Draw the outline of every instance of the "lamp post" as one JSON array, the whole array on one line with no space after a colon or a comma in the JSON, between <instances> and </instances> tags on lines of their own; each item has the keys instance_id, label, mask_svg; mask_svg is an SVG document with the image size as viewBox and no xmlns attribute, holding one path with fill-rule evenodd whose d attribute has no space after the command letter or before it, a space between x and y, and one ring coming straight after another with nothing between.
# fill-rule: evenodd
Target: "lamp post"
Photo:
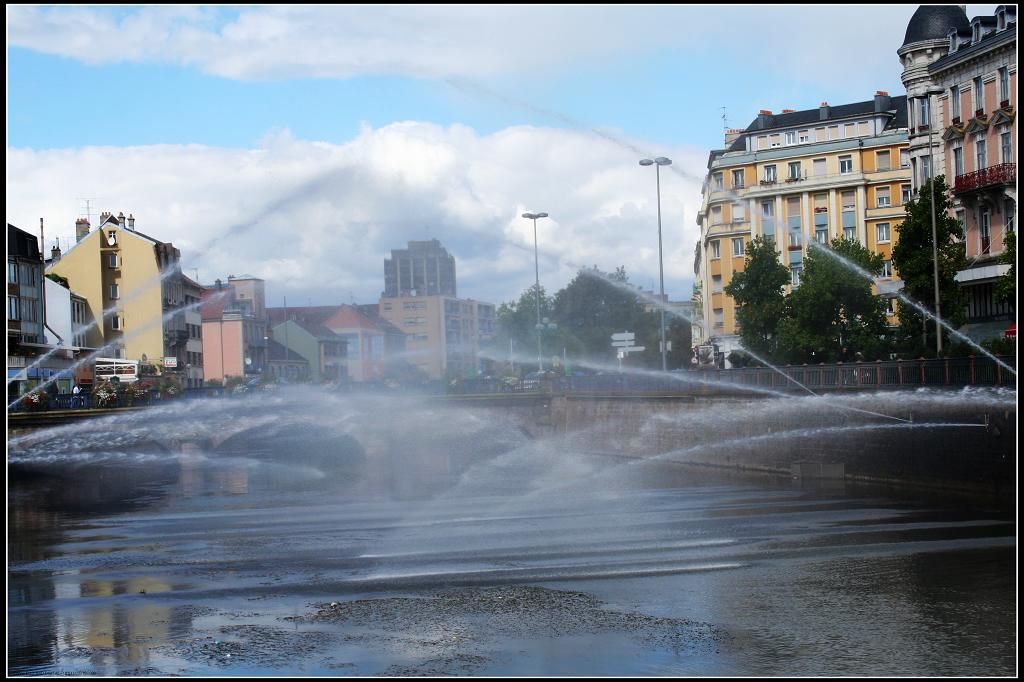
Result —
<instances>
[{"instance_id":1,"label":"lamp post","mask_svg":"<svg viewBox=\"0 0 1024 682\"><path fill-rule=\"evenodd\" d=\"M660 167L669 165L673 162L665 157L658 157L654 159L643 159L638 162L642 166L648 166L655 165L656 171L659 254L659 271L661 304L660 311L660 339L662 362L662 370L667 372L667 351L664 307L667 303L664 288L663 264L662 233L660 199Z\"/></svg>"},{"instance_id":2,"label":"lamp post","mask_svg":"<svg viewBox=\"0 0 1024 682\"><path fill-rule=\"evenodd\" d=\"M545 211L538 213L523 213L522 217L533 221L535 244L535 281L537 324L536 323L538 350L538 372L543 371L543 367L541 343L541 330L542 328L540 306L539 269L539 264L537 242L537 230L536 223L537 219L549 217Z\"/></svg>"},{"instance_id":3,"label":"lamp post","mask_svg":"<svg viewBox=\"0 0 1024 682\"><path fill-rule=\"evenodd\" d=\"M941 94L941 91L927 91L929 135L929 160L931 219L933 246L933 268L935 293L934 297L935 309L935 326L937 338L937 357L941 357L942 351L942 331L938 320L941 319L940 305L939 274L937 242L936 212L934 187L935 181L935 166L934 159L935 151L933 139L934 131L932 105L932 94Z\"/></svg>"}]
</instances>

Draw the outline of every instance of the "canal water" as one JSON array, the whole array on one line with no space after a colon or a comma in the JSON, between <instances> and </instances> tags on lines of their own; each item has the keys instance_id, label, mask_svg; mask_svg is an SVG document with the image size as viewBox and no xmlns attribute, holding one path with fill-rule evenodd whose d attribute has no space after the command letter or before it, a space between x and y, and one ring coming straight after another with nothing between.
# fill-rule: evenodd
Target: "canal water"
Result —
<instances>
[{"instance_id":1,"label":"canal water","mask_svg":"<svg viewBox=\"0 0 1024 682\"><path fill-rule=\"evenodd\" d=\"M527 448L528 454L498 455L430 476L400 467L373 481L294 458L268 459L236 453L107 452L10 466L8 496L8 674L197 675L1013 675L1016 670L1015 516L1012 507L996 500L724 474L674 464L626 468L613 459Z\"/></svg>"}]
</instances>

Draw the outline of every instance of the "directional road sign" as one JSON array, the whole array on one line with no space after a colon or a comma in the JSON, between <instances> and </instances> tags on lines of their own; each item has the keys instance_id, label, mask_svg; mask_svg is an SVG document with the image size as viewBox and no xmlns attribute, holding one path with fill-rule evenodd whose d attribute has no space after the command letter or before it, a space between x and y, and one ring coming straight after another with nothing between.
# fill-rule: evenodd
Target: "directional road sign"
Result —
<instances>
[{"instance_id":1,"label":"directional road sign","mask_svg":"<svg viewBox=\"0 0 1024 682\"><path fill-rule=\"evenodd\" d=\"M646 347L642 346L632 346L626 347L620 349L621 352L627 353L644 351Z\"/></svg>"},{"instance_id":2,"label":"directional road sign","mask_svg":"<svg viewBox=\"0 0 1024 682\"><path fill-rule=\"evenodd\" d=\"M622 333L618 333L611 335L612 341L631 341L635 339L635 334L630 332L626 332Z\"/></svg>"}]
</instances>

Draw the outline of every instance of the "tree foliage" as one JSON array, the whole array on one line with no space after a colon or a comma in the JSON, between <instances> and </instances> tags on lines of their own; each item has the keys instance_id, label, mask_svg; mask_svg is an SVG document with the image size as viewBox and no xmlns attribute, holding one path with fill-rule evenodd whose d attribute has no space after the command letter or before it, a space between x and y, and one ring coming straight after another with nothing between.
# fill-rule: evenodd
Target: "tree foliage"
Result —
<instances>
[{"instance_id":1,"label":"tree foliage","mask_svg":"<svg viewBox=\"0 0 1024 682\"><path fill-rule=\"evenodd\" d=\"M735 273L725 291L736 303L736 315L739 326L739 334L743 346L760 355L775 355L777 350L777 329L784 310L784 286L790 282L790 273L780 261L778 253L773 243L758 236L747 245L744 271Z\"/></svg>"},{"instance_id":2,"label":"tree foliage","mask_svg":"<svg viewBox=\"0 0 1024 682\"><path fill-rule=\"evenodd\" d=\"M1015 232L1008 231L1003 242L1005 249L998 259L1001 264L1009 264L1010 268L1007 273L998 277L994 286L994 297L999 302L1008 302L1012 304L1016 303L1015 258Z\"/></svg>"},{"instance_id":3,"label":"tree foliage","mask_svg":"<svg viewBox=\"0 0 1024 682\"><path fill-rule=\"evenodd\" d=\"M885 303L871 291L873 283L821 249L813 249L806 255L800 283L786 299L783 318L778 327L778 356L789 362L827 362L878 359L887 349ZM835 253L876 276L880 274L884 259L853 240L834 239L829 248Z\"/></svg>"},{"instance_id":4,"label":"tree foliage","mask_svg":"<svg viewBox=\"0 0 1024 682\"><path fill-rule=\"evenodd\" d=\"M904 284L903 292L930 311L934 311L935 292L932 229L932 184L930 180L922 186L917 198L905 203L906 216L899 228L899 238L892 251L893 266ZM944 176L934 178L936 236L938 248L940 305L943 319L955 328L961 326L966 320L964 294L955 279L956 273L966 267L964 247L964 231L958 220L946 212L952 206ZM917 354L935 352L935 325L929 325L928 334L924 336L924 316L910 305L898 305L901 345Z\"/></svg>"}]
</instances>

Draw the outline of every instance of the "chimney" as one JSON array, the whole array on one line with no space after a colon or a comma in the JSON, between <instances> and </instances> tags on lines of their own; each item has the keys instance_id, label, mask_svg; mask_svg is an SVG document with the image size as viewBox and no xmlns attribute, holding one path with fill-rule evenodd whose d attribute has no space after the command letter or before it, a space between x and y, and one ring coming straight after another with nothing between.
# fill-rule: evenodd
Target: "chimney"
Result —
<instances>
[{"instance_id":1,"label":"chimney","mask_svg":"<svg viewBox=\"0 0 1024 682\"><path fill-rule=\"evenodd\" d=\"M888 92L879 90L875 92L874 101L874 111L877 113L888 111L891 107L891 99Z\"/></svg>"},{"instance_id":2,"label":"chimney","mask_svg":"<svg viewBox=\"0 0 1024 682\"><path fill-rule=\"evenodd\" d=\"M728 147L730 146L743 134L744 130L742 129L727 129L725 132L725 146Z\"/></svg>"},{"instance_id":3,"label":"chimney","mask_svg":"<svg viewBox=\"0 0 1024 682\"><path fill-rule=\"evenodd\" d=\"M100 226L104 225L108 218L112 215L110 212L105 211L100 214L99 222Z\"/></svg>"},{"instance_id":4,"label":"chimney","mask_svg":"<svg viewBox=\"0 0 1024 682\"><path fill-rule=\"evenodd\" d=\"M58 242L51 250L51 264L59 261L62 255Z\"/></svg>"},{"instance_id":5,"label":"chimney","mask_svg":"<svg viewBox=\"0 0 1024 682\"><path fill-rule=\"evenodd\" d=\"M828 119L830 115L830 109L829 105L827 101L823 101L819 108L819 120L823 121Z\"/></svg>"},{"instance_id":6,"label":"chimney","mask_svg":"<svg viewBox=\"0 0 1024 682\"><path fill-rule=\"evenodd\" d=\"M128 218L127 219L127 228L134 231L135 227L134 226L135 220L132 214L129 214Z\"/></svg>"},{"instance_id":7,"label":"chimney","mask_svg":"<svg viewBox=\"0 0 1024 682\"><path fill-rule=\"evenodd\" d=\"M76 221L76 243L80 242L84 238L89 234L91 227L88 218L78 218Z\"/></svg>"},{"instance_id":8,"label":"chimney","mask_svg":"<svg viewBox=\"0 0 1024 682\"><path fill-rule=\"evenodd\" d=\"M215 285L217 290L221 290L223 287L222 280L218 278L218 279L215 280Z\"/></svg>"},{"instance_id":9,"label":"chimney","mask_svg":"<svg viewBox=\"0 0 1024 682\"><path fill-rule=\"evenodd\" d=\"M762 129L768 127L768 120L772 115L772 111L763 109L759 111L759 114L756 120L758 129Z\"/></svg>"}]
</instances>

